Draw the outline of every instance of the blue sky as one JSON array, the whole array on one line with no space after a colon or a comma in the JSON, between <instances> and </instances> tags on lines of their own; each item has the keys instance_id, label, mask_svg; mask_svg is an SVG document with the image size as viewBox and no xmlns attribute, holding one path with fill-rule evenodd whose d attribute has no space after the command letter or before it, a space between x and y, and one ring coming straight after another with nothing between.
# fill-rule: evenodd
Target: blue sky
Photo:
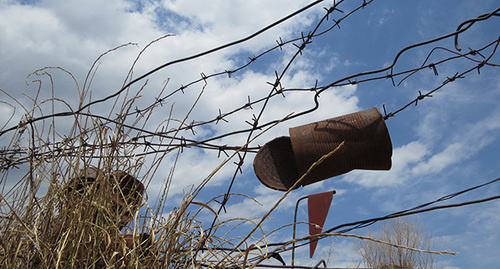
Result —
<instances>
[{"instance_id":1,"label":"blue sky","mask_svg":"<svg viewBox=\"0 0 500 269\"><path fill-rule=\"evenodd\" d=\"M87 72L99 55L122 44L134 43L109 53L101 59L91 85L92 99L104 98L120 89L137 55L153 40L172 33L148 47L134 67L133 77L137 77L164 63L192 55L242 38L307 5L311 1L199 1L82 1L64 0L20 1L0 0L0 88L28 106L33 103L26 97L36 95L36 83L25 84L25 79L31 72L44 67L59 66L72 73L82 90ZM445 86L427 98L388 119L387 124L393 144L393 168L389 171L356 171L293 191L261 226L265 233L292 222L295 201L302 196L333 189L337 191L324 228L331 228L343 223L381 216L416 206L499 177L500 83L498 67L487 66ZM284 89L307 89L316 85L327 85L344 77L389 66L398 52L407 46L453 32L462 22L498 8L498 1L419 1L376 0L351 15L330 31L314 39L293 62L281 82ZM156 109L145 127L154 130L170 114L180 120L189 113L186 123L213 120L220 112L225 113L268 94L276 72L281 72L298 49L290 44L271 52L229 77L225 75L208 79L206 88L201 81L168 98L165 105ZM374 107L395 111L415 98L440 86L447 78L478 65L470 60L457 59L438 66L438 76L430 69L425 69L402 81L403 76L395 77L396 88L390 79L380 79L348 86L332 87L321 93L319 110L279 124L257 138L250 146L262 145L274 138L288 134L288 128ZM491 268L498 264L500 202L492 202L426 213L416 216L433 236L436 250L457 251L459 256L439 256L439 268ZM299 15L246 42L203 57L170 66L150 76L136 104L140 108L151 104L164 86L164 95L200 78L200 72L207 75L236 69L257 55L276 45L276 39L289 40L310 32L331 5L332 1L324 1ZM268 189L260 184L253 171L252 164L255 154L249 153L245 158L241 173L237 175L231 192L254 197L261 205L239 195L230 198L221 219L262 217L284 193ZM193 147L182 150L173 176L167 207L175 207L188 186L196 186L224 161L225 156L217 157L217 151ZM352 248L352 239L339 237L320 241L314 259L309 260L307 247L297 250L298 260L305 265L315 264L332 246L333 255L329 267L354 266L360 259ZM291 113L299 113L314 107L313 92L288 91L282 96L273 97L264 111L261 122L280 119ZM216 124L207 125L179 134L187 138L204 139L250 127L247 123L263 106L261 102L251 109L238 111ZM499 19L494 17L484 22L478 22L458 39L463 52L482 47L498 39ZM402 54L394 68L395 73L421 66L433 48L439 46L456 52L453 38L410 50ZM205 202L226 192L238 160L228 162L211 180L196 200ZM54 81L54 94L74 108L78 105L76 85L66 73L57 69L48 69ZM148 202L153 208L176 155L175 151L166 156L155 176L148 181ZM15 126L22 116L22 109L2 93L0 125ZM451 200L460 202L498 195L500 186L493 184ZM345 13L333 12L330 17L337 20L364 2L356 0L340 2L339 7ZM219 145L243 145L248 137L247 133L213 141ZM38 98L42 100L51 96L48 77L32 75L26 81L42 78L44 84ZM269 242L279 242L291 237L290 227L269 236ZM439 49L432 53L428 63L454 56L453 52ZM95 106L92 111L105 115L110 112L110 101ZM63 137L72 119L62 119L58 126ZM306 204L299 209L299 221L307 221ZM376 224L353 232L363 234L380 226ZM212 221L208 214L201 217L206 229ZM307 225L298 225L299 235L307 234ZM131 87L131 94L140 89L143 81ZM496 53L489 62L498 64L500 59ZM253 227L246 223L239 232L243 233ZM189 111L203 89L203 94L193 110ZM332 26L332 20L324 23L321 30ZM493 49L486 49L483 54L490 55ZM55 109L66 110L66 106L58 105Z\"/></svg>"}]
</instances>

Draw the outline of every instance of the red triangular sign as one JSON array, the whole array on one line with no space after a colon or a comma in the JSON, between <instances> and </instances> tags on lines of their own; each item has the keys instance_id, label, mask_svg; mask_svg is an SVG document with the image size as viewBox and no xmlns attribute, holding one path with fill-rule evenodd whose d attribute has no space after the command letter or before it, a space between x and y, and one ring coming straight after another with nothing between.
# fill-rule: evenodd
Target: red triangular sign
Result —
<instances>
[{"instance_id":1,"label":"red triangular sign","mask_svg":"<svg viewBox=\"0 0 500 269\"><path fill-rule=\"evenodd\" d=\"M322 228L326 219L331 203L333 197L334 191L329 191L320 193L312 194L308 196L308 203L309 227L309 235L315 235L322 232ZM310 258L312 258L318 241L316 240L310 239ZM316 227L317 224L321 228ZM315 223L316 225L311 225Z\"/></svg>"}]
</instances>

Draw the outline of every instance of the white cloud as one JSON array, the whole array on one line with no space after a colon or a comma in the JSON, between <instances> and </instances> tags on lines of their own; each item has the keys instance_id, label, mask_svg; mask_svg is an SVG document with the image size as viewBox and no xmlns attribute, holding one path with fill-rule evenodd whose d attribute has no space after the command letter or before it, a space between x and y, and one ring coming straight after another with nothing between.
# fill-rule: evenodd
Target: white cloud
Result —
<instances>
[{"instance_id":1,"label":"white cloud","mask_svg":"<svg viewBox=\"0 0 500 269\"><path fill-rule=\"evenodd\" d=\"M452 137L443 141L449 142L444 145L444 149L430 157L427 161L421 163L417 166L413 168L412 172L416 175L427 174L436 174L451 166L455 165L470 158L474 155L493 142L498 139L497 135L500 125L498 122L498 118L500 115L500 109L496 109L486 117L484 117L478 122L466 124L460 129L458 129L459 133L451 134L447 134Z\"/></svg>"},{"instance_id":2,"label":"white cloud","mask_svg":"<svg viewBox=\"0 0 500 269\"><path fill-rule=\"evenodd\" d=\"M32 5L21 5L3 1L0 13L0 28L2 32L2 43L0 47L0 56L4 59L1 66L2 88L23 101L24 78L32 71L47 65L60 66L73 73L82 88L87 69L100 54L116 46L129 42L137 42L139 48L132 46L111 52L101 60L91 86L93 100L107 96L119 89L136 55L152 40L166 34L169 29L176 31L176 37L170 37L152 45L140 58L134 70L135 77L165 62L194 54L245 36L303 6L306 1L290 3L286 1L264 2L203 2L195 3L165 2L165 6L179 16L189 18L191 24L186 24L181 27L156 24L161 13L161 5L156 2L142 3L142 8L137 9L132 2L115 0L104 3L96 0L83 3L73 1L45 0ZM197 109L192 112L187 122L216 118L219 108L223 113L245 104L249 95L253 100L264 97L271 88L265 83L274 79L274 74L263 74L245 70L238 73L239 79L211 79ZM169 68L157 76L152 76L142 98L137 100L135 106L148 105L159 90L164 79L170 78L167 92L200 77L201 72L208 74L237 67L233 57L242 47L230 49ZM208 171L216 167L222 160L214 158L214 154L186 149L181 158L196 160L177 167L175 176L190 180L174 180L172 190L179 194L186 185L196 183L205 176L199 174L200 169ZM194 102L202 85L196 85L168 100L166 106L157 110L160 118L152 117L149 123L160 122L166 119L159 114L168 115L170 107L175 102L173 116L181 120ZM297 28L312 23L306 16L299 16L254 41L244 44L245 50L256 51L273 44L278 36L287 37ZM268 107L269 113L275 113L273 119L279 118L291 112L311 107L312 99L307 103L297 96L301 94L288 94L286 99ZM259 108L228 117L229 123L221 122L215 127L218 134L243 128ZM66 74L59 74L57 70L50 70L55 83L55 96L66 98L70 103L77 86L68 83ZM289 87L301 87L314 82L314 74L297 70L294 75L283 81ZM357 99L350 94L345 97L330 96L338 105L347 100L347 106L340 106L333 111L341 111L345 107L349 110L355 109ZM109 114L110 102L94 107L94 113ZM235 137L224 142L241 145L246 141L241 137ZM42 88L43 98L50 97L50 88ZM168 172L158 172L158 179L162 181ZM197 135L206 135L208 131L199 129ZM43 85L50 86L46 75ZM327 102L329 92L322 97Z\"/></svg>"},{"instance_id":3,"label":"white cloud","mask_svg":"<svg viewBox=\"0 0 500 269\"><path fill-rule=\"evenodd\" d=\"M434 155L425 162L414 168L412 172L416 174L429 174L438 173L442 171L442 170L450 165L455 163L461 159L461 157L463 150L462 144L454 143L447 146L445 150Z\"/></svg>"},{"instance_id":4,"label":"white cloud","mask_svg":"<svg viewBox=\"0 0 500 269\"><path fill-rule=\"evenodd\" d=\"M275 21L304 6L309 1L294 1L293 3L288 1L273 1L271 2L262 0L256 1L224 1L220 0L207 2L199 0L197 1L165 1L163 6L168 10L172 11L181 16L189 18L191 23L191 27L201 29L217 40L225 42L234 40L253 33ZM291 23L287 23L264 35L261 41L251 41L243 45L245 48L260 49L264 46L267 46L262 40L270 41L274 43L277 32L285 38L295 27L309 24L312 21L305 16L300 16Z\"/></svg>"}]
</instances>

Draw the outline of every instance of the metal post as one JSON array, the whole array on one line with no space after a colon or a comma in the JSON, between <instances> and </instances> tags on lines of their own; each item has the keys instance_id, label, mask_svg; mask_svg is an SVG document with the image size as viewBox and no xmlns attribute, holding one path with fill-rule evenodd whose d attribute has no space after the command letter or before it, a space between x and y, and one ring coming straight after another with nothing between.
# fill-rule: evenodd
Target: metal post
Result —
<instances>
[{"instance_id":1,"label":"metal post","mask_svg":"<svg viewBox=\"0 0 500 269\"><path fill-rule=\"evenodd\" d=\"M293 226L293 234L292 249L292 253L291 268L294 268L295 249L295 245L296 227L296 222L298 207L300 201L305 199L309 197L310 196L305 196L298 199L296 204L294 217Z\"/></svg>"}]
</instances>

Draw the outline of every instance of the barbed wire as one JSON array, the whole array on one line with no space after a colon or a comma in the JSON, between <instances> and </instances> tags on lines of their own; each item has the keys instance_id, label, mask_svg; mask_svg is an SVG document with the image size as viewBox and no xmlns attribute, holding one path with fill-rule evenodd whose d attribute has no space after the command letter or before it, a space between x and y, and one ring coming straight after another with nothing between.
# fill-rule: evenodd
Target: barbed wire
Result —
<instances>
[{"instance_id":1,"label":"barbed wire","mask_svg":"<svg viewBox=\"0 0 500 269\"><path fill-rule=\"evenodd\" d=\"M165 87L158 93L153 102L143 107L134 106L132 102L127 103L118 115L100 115L92 112L93 106L113 100L116 102L121 95L153 74L167 67L192 60L241 44L257 37L263 33L311 9L324 1L315 1L306 6L246 37L200 53L163 64L134 79L132 77L132 67L122 87L117 91L103 98L79 105L77 109L61 112L52 111L46 115L35 116L34 109L23 108L26 112L19 122L13 126L8 125L13 118L14 113L0 131L0 138L11 135L11 142L0 150L0 170L2 174L0 181L4 189L8 176L8 170L18 168L26 164L32 165L39 160L50 162L63 158L82 158L88 160L96 160L108 158L100 148L117 148L120 153L119 158L161 156L173 151L194 147L218 152L218 156L229 156L228 152L238 152L234 170L225 193L219 202L218 215L223 211L230 198L233 185L236 179L241 173L248 154L257 152L260 146L248 145L256 132L279 122L285 122L316 111L321 105L318 97L328 89L377 81L390 80L395 87L417 74L431 70L438 77L441 66L452 61L463 60L467 63L457 67L453 76L447 77L440 84L426 92L419 91L416 97L400 107L389 112L383 104L384 119L388 120L412 106L427 99L453 82L467 77L471 72L476 71L480 74L482 69L488 67L499 67L500 64L493 61L500 43L500 38L496 37L478 48L471 48L463 53L459 43L459 36L469 30L476 23L500 16L500 8L460 23L456 31L406 47L397 52L391 64L382 68L348 75L318 86L318 79L311 79L311 86L307 88L287 88L282 83L285 75L289 73L292 65L317 37L331 34L353 15L371 4L374 0L365 0L348 10L341 7L345 1L340 0L325 8L325 12L309 30L298 34L293 39L283 40L281 36L276 40L276 44L264 49L261 53L248 57L248 61L240 66L230 70L221 70L210 74L200 73L200 78L190 81L169 92L164 93ZM293 53L280 70L274 70L274 80L266 82L269 87L268 94L252 101L249 95L246 102L231 110L223 111L220 107L217 114L207 121L194 121L179 120L169 117L168 122L177 121L179 126L170 128L162 124L153 130L138 125L140 119L146 121L154 110L164 105L166 101L177 95L185 93L201 83L203 88L213 79L223 76L230 78L253 64L272 52L284 50L284 48L295 49ZM270 102L294 92L302 92L311 93L314 107L296 113L284 119L278 118L261 122ZM63 137L57 142L55 137L43 140L40 135L35 135L36 124L62 117L84 118L92 122L89 127L82 127L75 135ZM217 134L201 139L196 136L196 130L202 127L228 123L228 117L259 106L252 119L244 119L248 127ZM435 44L446 39L454 39L454 49L438 46L430 50L420 66L399 71L394 68L404 54L430 44ZM94 68L104 55L122 47L122 45L105 53L95 61L88 73L83 86L83 92L89 91L96 70ZM101 129L110 129L124 133L120 136L97 139L91 133ZM227 145L217 141L240 134L246 134L246 138L241 145ZM446 56L431 62L431 58L438 50L446 52ZM205 232L205 238L210 237L216 218ZM23 140L23 136L29 132L28 145ZM125 120L131 117L137 119L130 124ZM11 190L20 186L23 177ZM145 81L140 87L140 91L147 85ZM31 167L29 179L34 179ZM6 92L2 90L3 93L15 100ZM336 227L329 232L340 229ZM373 222L362 222L365 225ZM49 72L43 73L50 77Z\"/></svg>"},{"instance_id":2,"label":"barbed wire","mask_svg":"<svg viewBox=\"0 0 500 269\"><path fill-rule=\"evenodd\" d=\"M356 85L364 82L387 79L391 79L395 85L394 78L406 74L411 73L403 79L399 83L420 71L430 68L437 74L437 66L446 62L460 58L476 62L477 66L453 77L448 78L443 84L426 94L421 93L412 101L395 112L386 113L386 119L405 109L412 104L418 104L418 101L430 96L434 92L451 82L476 69L479 71L484 66L499 66L489 61L495 54L500 39L497 39L485 47L475 50L471 49L468 53L457 55L413 69L395 73L393 69L401 54L410 49L425 45L451 37L456 37L469 28L463 28L453 33L424 42L406 47L399 52L390 66L382 69L355 74L340 79L326 86L320 86L316 84L312 87L307 89L289 89L279 88L281 78L277 77L273 83L269 82L273 87L273 93L268 96L253 101L249 99L247 103L231 111L223 113L219 109L219 114L211 120L202 122L193 122L179 129L185 131L213 123L217 124L228 116L252 107L277 95L282 95L286 92L295 91L314 91L316 95L314 96L315 107L303 112L297 113L287 120L307 114L319 108L318 97L323 91L333 87L339 87L349 85ZM245 68L265 54L289 44L294 44L298 49L296 55L300 54L307 44L312 42L312 38L326 33L345 20L349 15L373 2L368 1L336 21L333 26L327 30L317 34L311 33L309 35L287 41L279 41L277 46L271 48L256 56L252 57L248 63L234 70L220 72L208 75L201 73L201 78L182 86L163 97L156 97L156 102L144 109L137 108L128 114L119 116L122 117L144 113L162 104L168 98L179 92L183 92L190 86L217 76L225 74L229 75ZM108 117L81 112L92 104L103 102L117 96L121 92L145 77L144 75L126 84L119 92L102 99L94 101L75 111L57 113L35 118L28 118L20 122L16 126L0 131L0 136L24 126L30 122L36 122L55 117L79 115L98 118L104 120L102 124L111 123L117 123L117 121ZM257 128L262 128L275 123L277 121L271 121L253 128L238 130L203 140L187 140L179 138L173 138L183 143L173 144L174 147L193 146L199 146L205 149L212 149L220 151L239 148L235 146L228 146L208 144L208 142L237 134L249 132ZM153 132L125 124L124 127L147 134L142 136L139 135L131 140L145 139L154 137L172 139L169 135L177 130L163 130L159 132ZM498 9L488 14L483 15L474 20L467 20L471 26L473 22L487 19L498 14ZM487 58L480 53L491 46L496 46L493 51ZM339 11L337 6L344 1L340 2L328 9L325 19L334 11ZM428 59L435 49L443 49L455 54L449 49L438 47L430 51ZM478 60L469 56L481 56L486 59ZM362 79L367 76L382 73L383 75ZM304 43L300 45L293 43L300 40ZM178 62L178 61L169 62L167 66ZM288 66L292 63L294 59L290 59ZM389 69L389 73L383 73ZM202 55L209 53L205 51ZM162 69L158 67L156 71Z\"/></svg>"},{"instance_id":3,"label":"barbed wire","mask_svg":"<svg viewBox=\"0 0 500 269\"><path fill-rule=\"evenodd\" d=\"M329 88L350 85L355 85L369 81L389 79L395 84L394 78L407 74L398 84L420 71L432 68L434 74L438 75L438 66L449 61L459 59L467 59L477 65L446 79L443 83L434 89L424 94L420 91L418 96L402 107L392 112L387 112L383 105L385 120L427 97L431 97L433 93L448 84L476 69L479 73L484 66L492 66L499 67L497 63L489 62L495 54L499 43L499 38L479 49L471 49L466 53L457 53L446 48L438 47L432 49L421 67L394 73L394 67L401 55L406 51L451 37L455 37L455 47L458 47L458 35L469 29L475 22L485 20L493 16L499 16L497 9L492 12L464 22L459 26L457 31L434 39L409 46L398 52L391 65L381 69L359 73L342 78L325 86L317 86L317 80L313 87L306 89L286 89L282 87L280 81L295 58L301 54L307 44L311 43L313 38L327 33L336 27L350 15L371 3L373 1L365 1L358 7L336 20L332 19L335 23L323 32L316 33L322 23L330 17L333 12L343 13L338 6L344 1L339 1L329 8L325 8L327 12L316 26L314 30L305 36L285 41L280 38L277 45L251 58L248 63L234 70L220 72L207 75L201 72L201 78L182 86L163 97L156 97L156 101L148 107L143 109L136 108L133 112L119 117L123 117L145 113L160 105L176 93L182 92L191 86L214 77L225 74L229 76L245 68L261 57L274 50L281 49L288 44L292 44L298 49L280 75L275 71L276 78L275 82L268 82L273 86L270 95L251 101L249 97L247 103L231 111L224 113L219 109L219 114L211 120L202 122L192 122L184 126L180 126L178 130L194 132L194 128L225 121L228 116L253 107L261 103L266 103L273 97L294 91L315 91L314 107L308 110L297 113L286 120L302 116L318 109L320 104L318 100L320 94ZM242 133L251 133L256 129L260 129L275 123L277 120L258 125L258 116L250 125L248 129L237 130L201 140L188 139L181 137L174 137L169 135L177 130L163 130L155 132L122 123L119 123L125 128L137 131L139 135L121 143L130 143L151 148L165 146L160 141L164 139L173 139L179 143L172 143L170 149L161 150L145 151L139 155L155 154L159 151L167 151L174 150L179 147L197 147L225 152L227 150L236 150L242 146L215 145L209 142ZM102 120L101 124L116 124L120 120L85 112L83 110L93 104L103 102L117 96L132 85L151 74L153 70L126 84L119 92L102 99L97 100L85 105L76 111L56 113L35 118L31 117L24 117L16 126L0 131L0 137L9 132L16 130L22 130L26 124L56 117L80 115L95 118ZM317 1L246 38L233 42L212 50L179 60L173 61L154 69L154 73L166 66L200 57L210 53L248 40L286 20L306 10L321 1ZM17 166L30 161L28 156L15 158L14 156L22 154L20 150L8 149L0 150L1 169ZM425 64L433 52L438 49L447 51L455 55L433 63ZM43 145L58 151L59 142L53 142ZM84 140L83 145L76 145L76 147L84 146L99 147L108 145L89 145ZM494 48L487 57L483 55L484 51L493 46ZM255 152L258 148L253 147L244 150ZM160 139L158 143L147 142L156 138ZM34 152L38 152L41 150L35 147ZM302 41L300 45L294 44L298 41ZM379 76L365 77L375 74ZM477 56L483 58L478 60ZM265 105L260 113L264 111ZM462 26L467 24L467 28Z\"/></svg>"}]
</instances>

